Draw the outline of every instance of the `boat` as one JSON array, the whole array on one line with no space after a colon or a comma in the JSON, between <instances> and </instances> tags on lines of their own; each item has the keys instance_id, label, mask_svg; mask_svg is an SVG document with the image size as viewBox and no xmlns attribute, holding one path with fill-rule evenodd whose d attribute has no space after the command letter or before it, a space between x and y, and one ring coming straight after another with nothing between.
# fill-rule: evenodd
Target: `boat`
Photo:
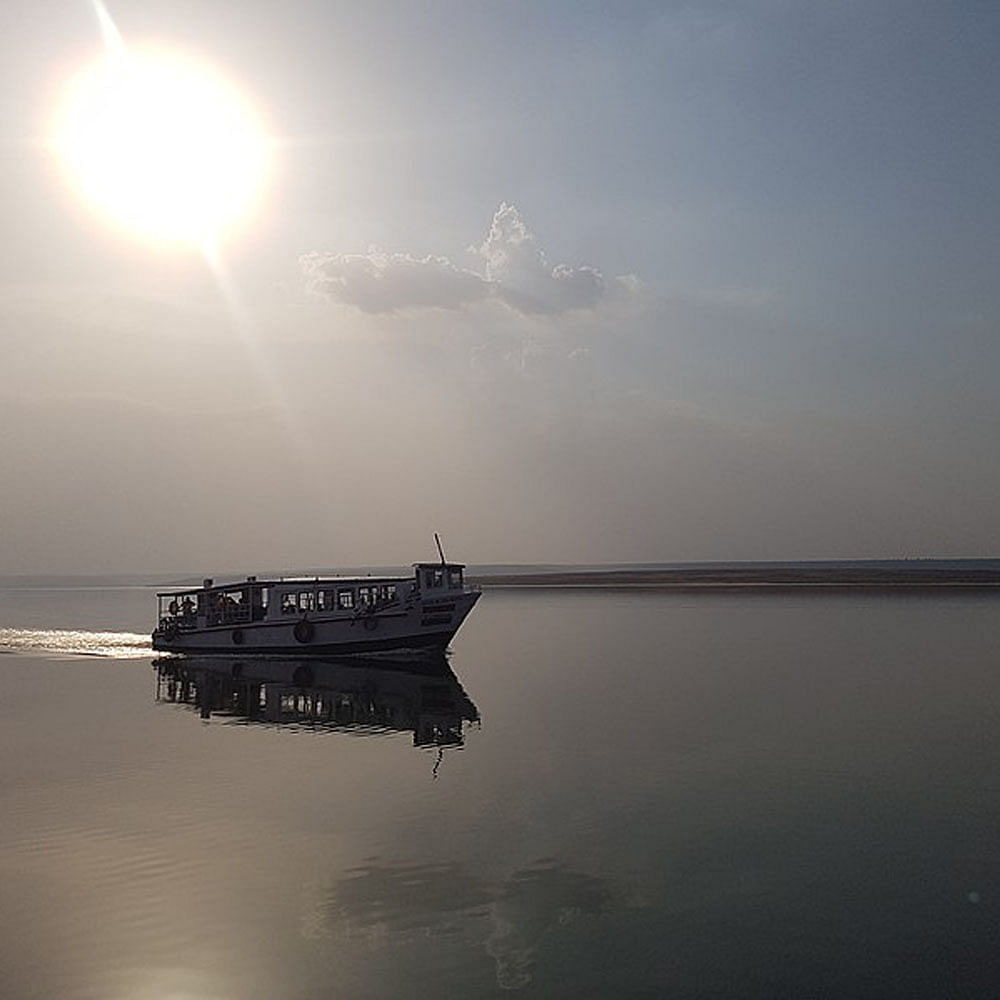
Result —
<instances>
[{"instance_id":1,"label":"boat","mask_svg":"<svg viewBox=\"0 0 1000 1000\"><path fill-rule=\"evenodd\" d=\"M409 576L343 576L260 579L255 576L218 584L208 577L199 588L158 592L158 623L152 634L152 647L159 652L210 654L233 653L258 655L303 656L351 655L403 651L444 650L480 597L479 589L465 585L465 564L447 562L436 534L440 562L415 564Z\"/></svg>"}]
</instances>

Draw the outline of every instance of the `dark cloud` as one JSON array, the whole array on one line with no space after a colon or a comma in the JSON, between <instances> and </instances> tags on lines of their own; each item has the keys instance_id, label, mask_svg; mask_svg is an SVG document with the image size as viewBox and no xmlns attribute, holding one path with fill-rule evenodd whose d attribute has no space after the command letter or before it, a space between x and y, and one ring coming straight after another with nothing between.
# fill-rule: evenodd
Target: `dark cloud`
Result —
<instances>
[{"instance_id":1,"label":"dark cloud","mask_svg":"<svg viewBox=\"0 0 1000 1000\"><path fill-rule=\"evenodd\" d=\"M432 256L418 259L407 254L372 250L365 254L308 254L300 259L310 291L337 303L350 305L368 313L390 313L405 309L436 308L454 310L493 296L518 313L551 315L596 307L608 293L608 286L600 272L588 266L551 265L514 206L502 203L494 216L486 240L472 251L483 263L485 274L457 266L446 257ZM633 288L626 282L616 284L616 290Z\"/></svg>"}]
</instances>

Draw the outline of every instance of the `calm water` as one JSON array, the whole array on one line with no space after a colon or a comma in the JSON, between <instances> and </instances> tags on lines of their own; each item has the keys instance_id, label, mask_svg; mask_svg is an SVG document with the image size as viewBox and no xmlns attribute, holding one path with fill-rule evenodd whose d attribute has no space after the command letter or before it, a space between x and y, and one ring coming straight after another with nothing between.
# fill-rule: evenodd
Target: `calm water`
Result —
<instances>
[{"instance_id":1,"label":"calm water","mask_svg":"<svg viewBox=\"0 0 1000 1000\"><path fill-rule=\"evenodd\" d=\"M1000 737L997 663L1000 646L1000 597L768 596L489 592L460 633L450 660L415 671L285 663L264 679L255 664L156 669L145 643L154 601L143 588L0 590L0 816L0 992L4 999L205 1000L221 998L446 997L986 997L1000 986Z\"/></svg>"}]
</instances>

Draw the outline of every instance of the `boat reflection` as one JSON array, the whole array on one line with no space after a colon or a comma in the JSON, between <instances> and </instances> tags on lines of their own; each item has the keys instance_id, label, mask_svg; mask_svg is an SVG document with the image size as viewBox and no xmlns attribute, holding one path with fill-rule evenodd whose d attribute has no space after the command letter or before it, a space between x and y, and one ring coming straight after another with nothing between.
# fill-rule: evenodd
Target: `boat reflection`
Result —
<instances>
[{"instance_id":1,"label":"boat reflection","mask_svg":"<svg viewBox=\"0 0 1000 1000\"><path fill-rule=\"evenodd\" d=\"M188 705L199 712L203 719L220 716L243 722L349 732L361 735L412 731L414 746L461 746L464 742L464 726L479 721L478 710L461 686L446 657L442 654L406 659L386 660L241 658L200 656L169 656L156 659L156 702Z\"/></svg>"}]
</instances>

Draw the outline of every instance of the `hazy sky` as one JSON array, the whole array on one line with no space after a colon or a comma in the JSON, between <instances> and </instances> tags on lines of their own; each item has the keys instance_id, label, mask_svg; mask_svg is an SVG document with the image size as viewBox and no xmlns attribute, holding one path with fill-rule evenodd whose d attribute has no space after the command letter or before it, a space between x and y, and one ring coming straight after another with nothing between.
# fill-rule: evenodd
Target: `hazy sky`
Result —
<instances>
[{"instance_id":1,"label":"hazy sky","mask_svg":"<svg viewBox=\"0 0 1000 1000\"><path fill-rule=\"evenodd\" d=\"M245 569L407 561L434 556L432 531L439 530L451 555L473 563L1000 555L998 403L1000 215L1000 8L988 3L645 3L525 2L383 3L123 0L107 7L127 45L157 40L214 62L259 109L276 141L276 166L253 224L223 247L224 279L196 251L160 247L117 230L67 185L45 131L69 73L102 50L97 17L89 1L9 0L0 7L0 358L0 573Z\"/></svg>"}]
</instances>

